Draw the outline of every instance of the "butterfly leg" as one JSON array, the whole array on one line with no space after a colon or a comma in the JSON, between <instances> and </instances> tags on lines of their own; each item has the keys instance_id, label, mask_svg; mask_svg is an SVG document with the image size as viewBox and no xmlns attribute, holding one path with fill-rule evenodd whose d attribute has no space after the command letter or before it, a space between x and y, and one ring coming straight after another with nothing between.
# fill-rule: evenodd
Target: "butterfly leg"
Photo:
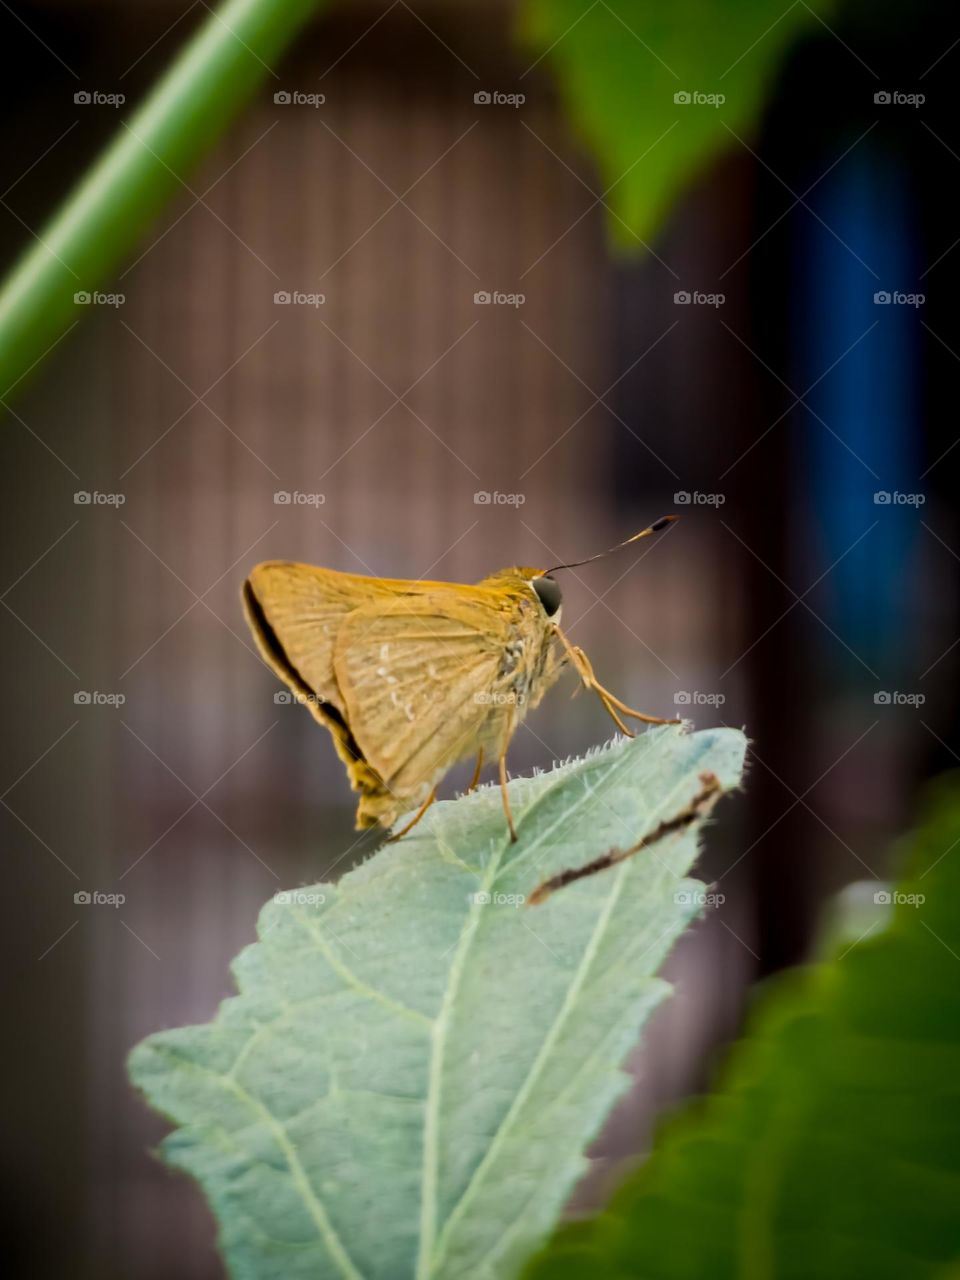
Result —
<instances>
[{"instance_id":1,"label":"butterfly leg","mask_svg":"<svg viewBox=\"0 0 960 1280\"><path fill-rule=\"evenodd\" d=\"M393 834L388 837L386 843L391 843L396 841L410 832L418 823L436 799L437 789L435 786L424 801L414 816L401 830Z\"/></svg>"},{"instance_id":2,"label":"butterfly leg","mask_svg":"<svg viewBox=\"0 0 960 1280\"><path fill-rule=\"evenodd\" d=\"M505 742L499 760L499 776L503 805L510 833L511 842L516 842L518 838L510 806L507 785L506 755L508 742Z\"/></svg>"},{"instance_id":3,"label":"butterfly leg","mask_svg":"<svg viewBox=\"0 0 960 1280\"><path fill-rule=\"evenodd\" d=\"M618 711L631 718L650 724L679 724L680 720L655 717L633 710L599 683L595 676L591 663L582 649L571 644L557 626L555 632L571 661L584 686L597 694L608 713L623 733L630 738L636 735L626 726Z\"/></svg>"},{"instance_id":4,"label":"butterfly leg","mask_svg":"<svg viewBox=\"0 0 960 1280\"><path fill-rule=\"evenodd\" d=\"M484 759L484 751L481 746L478 753L475 769L470 783L466 793L469 794L475 790L478 785L482 770Z\"/></svg>"}]
</instances>

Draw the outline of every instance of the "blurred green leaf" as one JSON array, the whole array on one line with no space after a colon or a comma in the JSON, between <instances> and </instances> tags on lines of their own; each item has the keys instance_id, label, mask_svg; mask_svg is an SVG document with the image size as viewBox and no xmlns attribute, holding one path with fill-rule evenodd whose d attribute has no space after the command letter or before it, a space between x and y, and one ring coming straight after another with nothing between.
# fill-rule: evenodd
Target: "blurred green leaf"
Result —
<instances>
[{"instance_id":1,"label":"blurred green leaf","mask_svg":"<svg viewBox=\"0 0 960 1280\"><path fill-rule=\"evenodd\" d=\"M651 1158L625 1185L600 1217L563 1228L525 1273L528 1280L577 1280L600 1275L615 1280L761 1280L946 1280L960 1264L960 793L956 777L935 787L923 827L915 838L908 875L897 891L875 889L874 917L827 962L802 969L773 984L711 1098L689 1108L665 1126Z\"/></svg>"},{"instance_id":2,"label":"blurred green leaf","mask_svg":"<svg viewBox=\"0 0 960 1280\"><path fill-rule=\"evenodd\" d=\"M0 289L0 399L7 399L72 326L91 310L75 302L75 295L94 291L122 263L172 196L192 197L188 175L264 78L280 88L276 64L286 47L310 18L322 8L326 0L226 0L215 12L204 3L208 15L140 108L119 126L115 139L77 185L11 271Z\"/></svg>"},{"instance_id":3,"label":"blurred green leaf","mask_svg":"<svg viewBox=\"0 0 960 1280\"><path fill-rule=\"evenodd\" d=\"M691 734L664 727L509 786L520 842L508 843L499 791L491 788L433 807L415 832L333 883L280 895L261 912L258 941L234 965L240 995L225 1002L213 1024L155 1034L133 1052L130 1075L152 1104L181 1126L162 1144L165 1160L197 1177L213 1206L230 1272L247 1280L511 1277L549 1230L585 1164L582 1151L629 1080L619 1066L667 985L653 976L676 937L698 911L699 884L684 878L696 855L699 821L615 868L559 891L540 907L517 906L543 878L635 840L684 810L702 789L701 772L712 771L726 790L739 783L745 743L739 731L721 730Z\"/></svg>"},{"instance_id":4,"label":"blurred green leaf","mask_svg":"<svg viewBox=\"0 0 960 1280\"><path fill-rule=\"evenodd\" d=\"M615 239L629 248L655 235L677 196L699 170L723 148L739 145L734 134L749 142L784 53L799 33L816 24L818 15L834 8L830 0L645 0L524 0L520 28L529 46L552 62L572 117L598 161ZM724 101L714 106L709 95L721 95Z\"/></svg>"}]
</instances>

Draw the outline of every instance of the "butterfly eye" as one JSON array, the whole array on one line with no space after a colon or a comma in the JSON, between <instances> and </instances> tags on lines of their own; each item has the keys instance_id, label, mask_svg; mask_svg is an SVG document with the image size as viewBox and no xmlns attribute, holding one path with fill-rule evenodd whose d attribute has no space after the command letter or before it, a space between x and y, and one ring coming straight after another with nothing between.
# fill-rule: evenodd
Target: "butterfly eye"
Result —
<instances>
[{"instance_id":1,"label":"butterfly eye","mask_svg":"<svg viewBox=\"0 0 960 1280\"><path fill-rule=\"evenodd\" d=\"M547 616L552 617L559 611L562 601L562 594L559 584L551 577L545 575L532 579L532 586L540 601Z\"/></svg>"}]
</instances>

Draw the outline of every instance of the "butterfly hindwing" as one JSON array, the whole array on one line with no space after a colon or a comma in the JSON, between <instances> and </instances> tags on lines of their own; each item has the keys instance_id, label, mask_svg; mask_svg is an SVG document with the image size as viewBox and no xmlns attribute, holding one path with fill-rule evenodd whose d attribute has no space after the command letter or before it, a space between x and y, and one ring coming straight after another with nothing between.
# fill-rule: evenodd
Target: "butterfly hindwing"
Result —
<instances>
[{"instance_id":1,"label":"butterfly hindwing","mask_svg":"<svg viewBox=\"0 0 960 1280\"><path fill-rule=\"evenodd\" d=\"M499 709L489 701L502 660L508 620L488 592L480 588L449 587L424 594L365 605L348 616L340 628L334 654L334 669L349 724L364 755L391 792L404 801L420 800L449 765L479 750Z\"/></svg>"}]
</instances>

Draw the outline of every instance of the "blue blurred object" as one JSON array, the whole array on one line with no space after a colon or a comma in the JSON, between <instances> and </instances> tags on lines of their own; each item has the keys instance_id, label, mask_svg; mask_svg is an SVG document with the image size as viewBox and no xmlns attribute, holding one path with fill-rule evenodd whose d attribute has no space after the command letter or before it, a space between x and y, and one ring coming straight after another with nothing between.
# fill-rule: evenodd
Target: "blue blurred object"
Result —
<instances>
[{"instance_id":1,"label":"blue blurred object","mask_svg":"<svg viewBox=\"0 0 960 1280\"><path fill-rule=\"evenodd\" d=\"M901 669L910 649L910 632L902 626L904 584L910 582L919 528L918 507L903 501L903 494L917 492L922 465L921 380L921 307L882 298L918 292L918 226L902 161L865 139L817 185L807 202L817 213L796 216L798 303L793 318L796 390L813 389L792 415L791 454L800 488L793 545L791 583L809 583L831 570L810 600L818 612L860 657L887 679ZM823 630L822 658L844 683L866 670ZM814 567L807 547L816 547ZM835 157L823 155L824 170Z\"/></svg>"}]
</instances>

